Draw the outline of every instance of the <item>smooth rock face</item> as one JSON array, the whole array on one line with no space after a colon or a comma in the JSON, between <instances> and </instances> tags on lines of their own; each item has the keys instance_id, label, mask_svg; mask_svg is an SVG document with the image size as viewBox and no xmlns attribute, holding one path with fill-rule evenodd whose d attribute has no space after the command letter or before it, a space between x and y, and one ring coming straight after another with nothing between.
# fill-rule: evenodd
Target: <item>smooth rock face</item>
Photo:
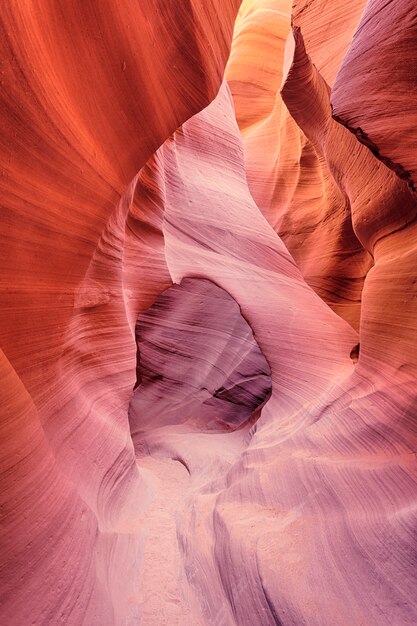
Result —
<instances>
[{"instance_id":1,"label":"smooth rock face","mask_svg":"<svg viewBox=\"0 0 417 626\"><path fill-rule=\"evenodd\" d=\"M417 393L417 206L415 196L415 6L411 0L244 0L236 20L238 0L128 0L59 2L47 0L41 3L5 1L1 9L1 131L1 310L0 533L0 623L12 626L302 626L414 626L417 622L416 525L417 507L416 421Z\"/></svg>"},{"instance_id":2,"label":"smooth rock face","mask_svg":"<svg viewBox=\"0 0 417 626\"><path fill-rule=\"evenodd\" d=\"M129 411L132 439L140 444L142 432L161 426L186 422L202 429L234 429L246 423L257 408L267 400L271 393L270 368L258 346L249 326L241 314L238 305L228 293L210 281L197 278L184 278L179 285L174 285L160 295L149 309L140 315L136 327L136 334L138 350L138 379L140 383L132 398Z\"/></svg>"}]
</instances>

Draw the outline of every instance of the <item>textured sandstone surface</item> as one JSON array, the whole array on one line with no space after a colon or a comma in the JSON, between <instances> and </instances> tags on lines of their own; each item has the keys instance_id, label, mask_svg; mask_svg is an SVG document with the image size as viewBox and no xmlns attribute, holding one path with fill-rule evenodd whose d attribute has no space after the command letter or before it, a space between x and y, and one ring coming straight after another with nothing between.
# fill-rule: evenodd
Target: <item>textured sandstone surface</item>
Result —
<instances>
[{"instance_id":1,"label":"textured sandstone surface","mask_svg":"<svg viewBox=\"0 0 417 626\"><path fill-rule=\"evenodd\" d=\"M301 68L296 79L292 70L289 81L284 76L293 62L294 42L290 33L291 3L287 0L256 1L243 3L236 25L231 55L226 74L233 96L245 152L245 162L250 190L260 209L282 239L297 262L307 282L335 311L358 330L359 324L361 293L364 278L372 262L368 252L361 244L352 226L351 204L354 199L347 185L348 180L355 178L357 187L370 179L362 175L351 147L355 142L349 140L347 148L343 148L343 131L335 124L330 128L331 113L325 88L315 94ZM321 3L295 2L292 18L298 33L304 33L308 51L316 68L320 68L322 83L330 86L348 45L348 25L358 19L358 4L350 3L344 10L335 3L327 3L329 14L324 21ZM285 87L281 93L282 82L285 78ZM261 104L254 107L254 99Z\"/></svg>"},{"instance_id":2,"label":"textured sandstone surface","mask_svg":"<svg viewBox=\"0 0 417 626\"><path fill-rule=\"evenodd\" d=\"M0 622L12 626L273 626L411 626L417 622L416 544L417 264L415 135L416 11L412 1L358 0L248 0L169 0L45 2L4 2L0 10L2 64L1 75L1 257L0 584Z\"/></svg>"},{"instance_id":3,"label":"textured sandstone surface","mask_svg":"<svg viewBox=\"0 0 417 626\"><path fill-rule=\"evenodd\" d=\"M238 305L229 294L213 283L204 279L187 277L161 294L150 308L139 316L136 328L138 355L137 379L138 386L131 400L129 411L130 428L133 441L140 447L143 433L168 424L191 423L202 429L235 429L246 423L260 406L266 402L271 393L270 368L258 346L249 326L241 314Z\"/></svg>"},{"instance_id":4,"label":"textured sandstone surface","mask_svg":"<svg viewBox=\"0 0 417 626\"><path fill-rule=\"evenodd\" d=\"M146 485L136 464L127 411L135 376L136 352L133 332L137 316L170 282L158 236L159 215L154 212L146 171L135 177L150 156L178 125L209 103L219 88L229 50L238 2L213 0L208 2L96 1L59 2L46 0L40 3L5 1L1 7L1 114L0 150L2 191L1 226L2 247L0 332L2 353L1 486L1 622L5 624L41 624L106 625L136 623L141 610L136 595L145 531L139 519L146 504ZM138 207L137 189L146 190Z\"/></svg>"},{"instance_id":5,"label":"textured sandstone surface","mask_svg":"<svg viewBox=\"0 0 417 626\"><path fill-rule=\"evenodd\" d=\"M337 77L332 98L334 115L346 126L385 163L407 182L415 194L417 183L417 159L416 154L417 132L414 122L415 108L414 104L417 94L417 81L415 69L417 61L416 37L417 33L417 12L415 4L412 0L397 2L384 2L373 0L367 3L356 34Z\"/></svg>"}]
</instances>

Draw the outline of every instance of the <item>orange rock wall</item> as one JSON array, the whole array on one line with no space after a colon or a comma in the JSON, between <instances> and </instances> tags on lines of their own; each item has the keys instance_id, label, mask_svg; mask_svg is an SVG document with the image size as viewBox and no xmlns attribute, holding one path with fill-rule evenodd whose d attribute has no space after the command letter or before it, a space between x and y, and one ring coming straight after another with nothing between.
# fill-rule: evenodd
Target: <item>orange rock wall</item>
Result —
<instances>
[{"instance_id":1,"label":"orange rock wall","mask_svg":"<svg viewBox=\"0 0 417 626\"><path fill-rule=\"evenodd\" d=\"M134 208L136 176L149 157L178 125L209 103L219 89L230 44L238 2L111 2L79 1L71 2L4 2L1 8L1 108L3 121L0 137L2 196L1 345L2 349L1 506L4 515L1 566L3 624L131 624L139 610L135 599L143 531L135 521L143 509L144 489L134 457L126 410L135 378L135 344L133 331L138 311L167 284L162 269L155 281L150 258L158 255L157 247L132 235L139 220Z\"/></svg>"}]
</instances>

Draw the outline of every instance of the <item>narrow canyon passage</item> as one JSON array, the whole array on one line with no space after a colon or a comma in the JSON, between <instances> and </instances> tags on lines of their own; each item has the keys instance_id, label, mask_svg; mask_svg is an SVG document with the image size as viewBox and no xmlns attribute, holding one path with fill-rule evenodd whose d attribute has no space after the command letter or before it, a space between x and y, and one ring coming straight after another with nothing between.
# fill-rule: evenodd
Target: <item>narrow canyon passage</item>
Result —
<instances>
[{"instance_id":1,"label":"narrow canyon passage","mask_svg":"<svg viewBox=\"0 0 417 626\"><path fill-rule=\"evenodd\" d=\"M271 395L270 369L236 303L231 296L212 282L201 278L187 278L163 292L149 309L140 315L135 329L138 349L137 386L131 398L129 412L131 432L137 453L138 467L147 487L147 496L150 500L143 516L145 532L143 558L138 589L138 618L144 623L165 623L192 626L206 623L204 615L204 588L198 586L205 566L186 549L190 539L183 531L188 527L196 532L202 524L192 521L201 495L206 494L201 512L205 525L215 512L216 499L224 487L219 479L225 477L244 449L261 408ZM223 594L218 594L218 612L213 619L216 626L233 623L233 613ZM213 523L214 537L218 531Z\"/></svg>"},{"instance_id":2,"label":"narrow canyon passage","mask_svg":"<svg viewBox=\"0 0 417 626\"><path fill-rule=\"evenodd\" d=\"M0 111L1 262L0 353L0 624L7 626L412 626L417 623L417 347L417 11L413 0L60 0L4 0L0 8Z\"/></svg>"},{"instance_id":3,"label":"narrow canyon passage","mask_svg":"<svg viewBox=\"0 0 417 626\"><path fill-rule=\"evenodd\" d=\"M139 586L135 597L136 605L136 613L132 616L140 623L170 623L174 625L203 626L205 622L199 611L199 606L193 597L193 591L190 587L184 568L182 555L179 548L177 533L177 521L184 513L183 499L189 488L189 474L180 462L168 459L158 459L148 455L138 459L138 466L143 476L144 471L151 500L143 520L143 525L146 530L142 564L139 564L140 570Z\"/></svg>"},{"instance_id":4,"label":"narrow canyon passage","mask_svg":"<svg viewBox=\"0 0 417 626\"><path fill-rule=\"evenodd\" d=\"M137 460L140 471L144 472L150 500L142 520L142 525L145 530L144 547L137 590L133 597L137 612L132 614L131 623L145 623L202 626L207 623L204 596L197 582L204 572L202 563L187 552L187 536L183 534L186 527L193 524L193 503L201 489L211 492L211 485L218 475L219 470L226 473L243 448L242 434L230 433L221 435L190 433L185 429L171 428L159 433L158 439L151 444L149 454L140 455ZM214 623L219 626L234 622L228 604L223 595L218 597L219 613ZM194 466L190 475L182 461L171 459L177 453L188 461L198 457L198 466ZM210 519L216 494L221 490L214 488L213 496L206 496L207 503L203 514ZM188 442L186 446L176 443L186 438ZM233 442L223 440L231 437Z\"/></svg>"}]
</instances>

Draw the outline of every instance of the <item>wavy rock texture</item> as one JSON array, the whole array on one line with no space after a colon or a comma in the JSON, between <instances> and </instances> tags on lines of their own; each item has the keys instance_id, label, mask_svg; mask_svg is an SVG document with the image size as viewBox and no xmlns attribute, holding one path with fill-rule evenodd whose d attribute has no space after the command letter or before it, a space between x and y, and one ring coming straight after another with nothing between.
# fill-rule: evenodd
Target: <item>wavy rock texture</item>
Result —
<instances>
[{"instance_id":1,"label":"wavy rock texture","mask_svg":"<svg viewBox=\"0 0 417 626\"><path fill-rule=\"evenodd\" d=\"M415 430L410 409L415 402L415 371L402 346L402 365L379 351L380 340L370 330L376 313L368 308L378 271L378 263L365 283L362 348L355 369L348 355L358 339L349 325L341 320L308 288L276 234L261 217L247 189L238 132L229 113L231 105L226 88L206 111L189 121L158 153L160 175L164 180L166 261L175 281L196 273L211 279L235 297L272 369L273 393L255 427L243 439L244 453L227 464L224 460L234 441L228 433L216 442L216 452L222 451L222 471L214 471L210 444L202 445L203 455L191 441L213 436L170 427L147 434L144 443L151 456L181 458L190 470L190 489L177 524L187 572L208 623L241 624L312 624L411 623L415 616L415 579L408 560L414 549L409 533L415 511L416 470L413 451ZM300 38L292 70L295 75L299 58L310 67ZM200 494L197 485L205 484Z\"/></svg>"},{"instance_id":2,"label":"wavy rock texture","mask_svg":"<svg viewBox=\"0 0 417 626\"><path fill-rule=\"evenodd\" d=\"M148 158L178 125L210 102L219 88L229 49L238 2L98 2L82 0L68 3L48 1L1 4L1 49L3 62L1 80L2 266L2 304L1 321L3 418L1 424L2 595L1 622L7 624L133 624L141 617L137 586L145 532L140 521L148 491L136 464L126 415L135 376L135 317L171 282L159 244L158 215L152 210L153 190L148 188L138 209L135 185L146 190L146 171L135 177Z\"/></svg>"},{"instance_id":3,"label":"wavy rock texture","mask_svg":"<svg viewBox=\"0 0 417 626\"><path fill-rule=\"evenodd\" d=\"M335 117L351 130L375 154L402 179L406 180L415 194L417 183L417 161L415 148L417 141L417 133L414 121L415 111L414 103L417 93L417 80L415 70L417 62L416 36L417 32L417 13L415 4L412 0L399 2L384 2L374 0L368 2L356 34L336 81L332 101Z\"/></svg>"},{"instance_id":4,"label":"wavy rock texture","mask_svg":"<svg viewBox=\"0 0 417 626\"><path fill-rule=\"evenodd\" d=\"M249 326L240 313L239 307L230 295L212 282L198 278L184 278L180 285L174 285L160 295L152 306L140 315L136 328L138 355L137 379L139 384L131 400L129 414L132 438L140 447L143 433L168 424L178 424L186 421L205 429L235 429L246 423L260 406L269 398L271 391L270 368L258 346Z\"/></svg>"},{"instance_id":5,"label":"wavy rock texture","mask_svg":"<svg viewBox=\"0 0 417 626\"><path fill-rule=\"evenodd\" d=\"M355 328L359 327L361 293L365 276L371 264L371 257L361 244L352 227L349 191L342 177L345 167L335 166L325 152L323 137L326 130L322 125L311 134L320 102L296 92L297 108L305 108L304 123L296 119L290 103L280 92L283 75L292 61L292 48L290 39L285 63L285 47L290 29L291 4L288 0L243 2L235 29L235 35L226 74L233 96L245 151L245 162L250 190L260 209L290 250L308 283L332 308ZM333 2L325 13L321 2L294 2L293 23L306 33L307 48L316 66L331 86L360 14L361 3L349 3L349 8ZM254 97L260 105L254 106ZM326 145L335 140L334 135ZM338 157L340 163L345 155Z\"/></svg>"},{"instance_id":6,"label":"wavy rock texture","mask_svg":"<svg viewBox=\"0 0 417 626\"><path fill-rule=\"evenodd\" d=\"M1 622L13 626L61 624L80 625L291 626L409 626L417 621L415 523L417 510L416 423L416 205L413 189L414 42L415 11L410 2L295 0L293 8L284 0L246 0L240 9L225 80L220 88L239 2L146 2L71 3L5 3L2 9L2 108L6 122L2 129L2 311L1 316L3 413L1 423ZM206 397L193 401L190 388L207 388L211 397L235 380L232 366L240 359L243 335L250 347L245 382L252 382L252 366L259 363L267 385L243 415L234 395L232 416ZM167 359L165 328L176 333ZM218 373L215 359L226 344L227 350ZM213 325L223 333L208 340ZM136 361L135 324L140 355ZM188 374L180 359L191 361Z\"/></svg>"}]
</instances>

